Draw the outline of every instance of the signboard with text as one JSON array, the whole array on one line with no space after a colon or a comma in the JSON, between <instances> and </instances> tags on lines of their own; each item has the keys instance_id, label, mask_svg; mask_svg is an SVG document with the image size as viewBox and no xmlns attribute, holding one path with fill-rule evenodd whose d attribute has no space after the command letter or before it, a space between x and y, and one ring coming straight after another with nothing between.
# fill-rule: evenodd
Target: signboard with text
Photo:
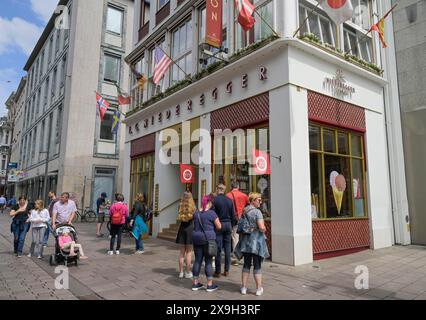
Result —
<instances>
[{"instance_id":1,"label":"signboard with text","mask_svg":"<svg viewBox=\"0 0 426 320\"><path fill-rule=\"evenodd\" d=\"M221 48L222 44L222 0L207 0L206 5L206 42L210 45L216 48Z\"/></svg>"}]
</instances>

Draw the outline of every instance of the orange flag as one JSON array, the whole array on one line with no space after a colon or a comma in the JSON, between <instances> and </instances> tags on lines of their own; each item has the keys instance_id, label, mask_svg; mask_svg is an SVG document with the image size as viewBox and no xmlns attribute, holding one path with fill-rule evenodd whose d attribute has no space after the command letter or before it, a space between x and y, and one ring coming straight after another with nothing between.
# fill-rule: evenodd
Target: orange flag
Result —
<instances>
[{"instance_id":1,"label":"orange flag","mask_svg":"<svg viewBox=\"0 0 426 320\"><path fill-rule=\"evenodd\" d=\"M385 40L385 34L384 36L385 30L385 20L386 18L390 13L397 5L396 3L379 21L370 28L369 32L374 31L378 32L382 45L383 49L387 47L387 44Z\"/></svg>"}]
</instances>

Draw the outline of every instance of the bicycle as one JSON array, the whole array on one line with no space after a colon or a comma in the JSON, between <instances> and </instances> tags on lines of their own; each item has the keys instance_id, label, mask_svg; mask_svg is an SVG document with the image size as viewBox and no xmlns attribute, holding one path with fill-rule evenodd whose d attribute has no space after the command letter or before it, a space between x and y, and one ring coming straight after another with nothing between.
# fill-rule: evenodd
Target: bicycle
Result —
<instances>
[{"instance_id":1,"label":"bicycle","mask_svg":"<svg viewBox=\"0 0 426 320\"><path fill-rule=\"evenodd\" d=\"M79 219L80 221L81 222L95 222L97 217L97 216L94 210L93 211L90 207L86 207L84 210L80 208L81 209L77 209L76 214L75 221L77 222Z\"/></svg>"}]
</instances>

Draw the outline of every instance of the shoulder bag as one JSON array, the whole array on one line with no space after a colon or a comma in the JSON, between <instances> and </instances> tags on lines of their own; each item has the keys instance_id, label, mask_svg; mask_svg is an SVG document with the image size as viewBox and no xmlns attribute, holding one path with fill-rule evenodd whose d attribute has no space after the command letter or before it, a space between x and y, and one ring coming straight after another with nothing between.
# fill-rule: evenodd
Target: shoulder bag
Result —
<instances>
[{"instance_id":1,"label":"shoulder bag","mask_svg":"<svg viewBox=\"0 0 426 320\"><path fill-rule=\"evenodd\" d=\"M207 236L203 227L203 226L200 213L198 213L198 215L199 223L203 232L208 243L208 255L212 257L217 255L217 245L216 240L207 240Z\"/></svg>"}]
</instances>

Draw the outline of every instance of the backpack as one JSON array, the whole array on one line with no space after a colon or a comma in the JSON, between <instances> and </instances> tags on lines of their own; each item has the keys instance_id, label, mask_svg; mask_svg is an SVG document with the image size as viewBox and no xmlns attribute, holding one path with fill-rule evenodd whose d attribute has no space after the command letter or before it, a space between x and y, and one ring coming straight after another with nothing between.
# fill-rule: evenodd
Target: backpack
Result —
<instances>
[{"instance_id":1,"label":"backpack","mask_svg":"<svg viewBox=\"0 0 426 320\"><path fill-rule=\"evenodd\" d=\"M116 225L120 225L122 220L122 206L119 207L115 206L114 207L114 211L112 212L111 219L111 224Z\"/></svg>"},{"instance_id":2,"label":"backpack","mask_svg":"<svg viewBox=\"0 0 426 320\"><path fill-rule=\"evenodd\" d=\"M244 234L248 235L252 233L255 229L255 228L246 214L247 213L243 213L237 227L237 231L235 231L239 234Z\"/></svg>"}]
</instances>

